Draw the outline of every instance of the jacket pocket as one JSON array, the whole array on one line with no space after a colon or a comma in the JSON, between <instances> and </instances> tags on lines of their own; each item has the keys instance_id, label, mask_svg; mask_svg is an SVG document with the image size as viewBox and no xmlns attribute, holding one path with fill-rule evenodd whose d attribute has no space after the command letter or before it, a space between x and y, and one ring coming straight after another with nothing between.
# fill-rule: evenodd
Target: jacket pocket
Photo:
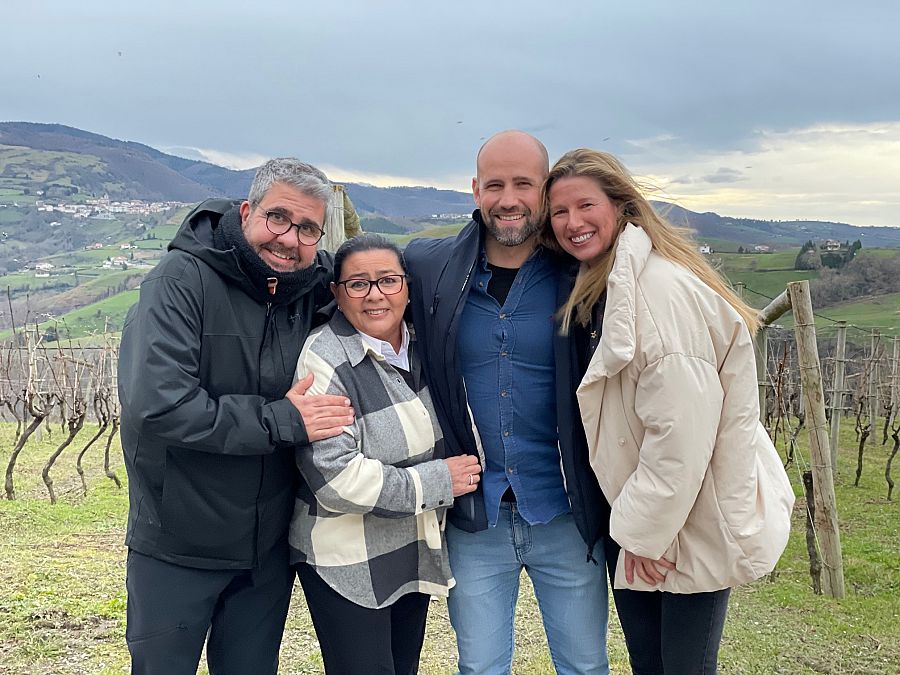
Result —
<instances>
[{"instance_id":1,"label":"jacket pocket","mask_svg":"<svg viewBox=\"0 0 900 675\"><path fill-rule=\"evenodd\" d=\"M238 457L228 457L197 452L184 448L168 448L160 513L161 524L160 547L171 555L232 561L252 561L256 540L256 499L248 490L255 485L258 490L259 472L257 463Z\"/></svg>"}]
</instances>

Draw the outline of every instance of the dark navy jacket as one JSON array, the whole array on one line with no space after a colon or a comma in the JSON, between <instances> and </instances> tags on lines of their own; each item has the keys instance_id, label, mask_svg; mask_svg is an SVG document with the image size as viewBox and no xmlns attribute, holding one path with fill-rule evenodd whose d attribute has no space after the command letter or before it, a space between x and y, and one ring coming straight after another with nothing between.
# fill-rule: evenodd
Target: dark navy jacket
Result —
<instances>
[{"instance_id":1,"label":"dark navy jacket","mask_svg":"<svg viewBox=\"0 0 900 675\"><path fill-rule=\"evenodd\" d=\"M459 321L472 281L472 273L483 243L484 229L480 214L476 209L471 222L453 239L413 239L406 248L405 257L410 273L411 310L435 407L443 430L447 455L477 454L472 425L467 409L465 388L456 350ZM562 468L572 512L579 530L590 550L600 537L608 533L609 508L588 462L587 445L580 419L575 392L583 373L575 339L557 334L554 340L556 368L557 408ZM461 529L472 532L486 529L488 524L480 485L477 491L457 498L450 513L450 521ZM561 282L559 286L559 306L565 301L572 287L575 271L570 263L560 258Z\"/></svg>"}]
</instances>

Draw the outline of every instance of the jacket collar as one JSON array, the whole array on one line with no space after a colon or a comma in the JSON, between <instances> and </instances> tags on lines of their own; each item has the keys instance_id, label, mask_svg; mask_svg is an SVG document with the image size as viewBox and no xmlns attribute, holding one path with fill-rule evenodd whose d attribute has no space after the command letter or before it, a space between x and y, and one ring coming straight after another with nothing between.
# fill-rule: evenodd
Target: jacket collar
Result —
<instances>
[{"instance_id":1,"label":"jacket collar","mask_svg":"<svg viewBox=\"0 0 900 675\"><path fill-rule=\"evenodd\" d=\"M636 348L636 301L638 281L652 250L651 240L642 229L628 222L619 238L615 254L615 260L607 281L607 300L599 346L586 375L593 379L615 375L634 359Z\"/></svg>"},{"instance_id":2,"label":"jacket collar","mask_svg":"<svg viewBox=\"0 0 900 675\"><path fill-rule=\"evenodd\" d=\"M351 367L356 367L368 355L379 361L385 360L384 356L363 338L361 334L354 328L343 313L337 310L329 323L329 327L337 338L347 356L347 360ZM413 327L407 323L410 346L415 340L415 333Z\"/></svg>"},{"instance_id":3,"label":"jacket collar","mask_svg":"<svg viewBox=\"0 0 900 675\"><path fill-rule=\"evenodd\" d=\"M168 250L180 249L201 260L215 270L217 274L234 284L262 304L271 303L274 297L269 294L263 274L263 284L255 283L252 275L248 275L246 267L235 248L223 248L217 244L215 231L221 229L226 219L240 219L238 209L241 202L237 200L213 199L201 203L186 217L175 236L168 246ZM296 303L301 297L319 287L325 289L331 274L333 255L319 249L310 270L303 270L303 274L294 273L283 276L297 278L297 283L293 284L289 292L280 294L278 301L284 304Z\"/></svg>"}]
</instances>

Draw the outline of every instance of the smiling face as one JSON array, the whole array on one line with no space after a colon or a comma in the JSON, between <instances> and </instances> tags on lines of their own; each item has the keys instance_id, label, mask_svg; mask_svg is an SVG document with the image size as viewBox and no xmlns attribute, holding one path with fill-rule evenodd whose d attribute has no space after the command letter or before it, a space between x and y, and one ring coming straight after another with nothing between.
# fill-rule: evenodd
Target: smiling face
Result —
<instances>
[{"instance_id":1,"label":"smiling face","mask_svg":"<svg viewBox=\"0 0 900 675\"><path fill-rule=\"evenodd\" d=\"M570 176L557 179L550 187L548 195L550 222L555 238L565 251L580 261L590 264L610 249L619 229L617 208L594 179L582 176Z\"/></svg>"},{"instance_id":2,"label":"smiling face","mask_svg":"<svg viewBox=\"0 0 900 675\"><path fill-rule=\"evenodd\" d=\"M304 193L294 186L284 183L274 183L257 205L253 206L247 201L243 202L240 208L243 232L247 241L260 258L273 270L286 273L295 272L310 266L315 258L316 246L300 245L297 228L292 226L283 234L275 235L266 227L266 213L272 211L282 213L293 223L311 222L320 228L324 228L325 205L322 201Z\"/></svg>"},{"instance_id":3,"label":"smiling face","mask_svg":"<svg viewBox=\"0 0 900 675\"><path fill-rule=\"evenodd\" d=\"M497 135L487 142L480 152L477 162L477 176L473 180L473 195L489 234L502 245L511 247L529 243L531 239L540 229L540 190L548 171L547 161L535 139L521 132L508 132Z\"/></svg>"},{"instance_id":4,"label":"smiling face","mask_svg":"<svg viewBox=\"0 0 900 675\"><path fill-rule=\"evenodd\" d=\"M408 300L407 284L404 279L399 293L385 295L377 285L373 284L365 298L350 297L347 293L345 284L332 284L331 288L340 309L352 325L359 331L376 338L391 343L395 351L400 349L402 335L401 325ZM356 279L373 281L389 275L403 275L404 271L396 254L392 250L378 249L369 249L350 254L343 262L340 282Z\"/></svg>"}]
</instances>

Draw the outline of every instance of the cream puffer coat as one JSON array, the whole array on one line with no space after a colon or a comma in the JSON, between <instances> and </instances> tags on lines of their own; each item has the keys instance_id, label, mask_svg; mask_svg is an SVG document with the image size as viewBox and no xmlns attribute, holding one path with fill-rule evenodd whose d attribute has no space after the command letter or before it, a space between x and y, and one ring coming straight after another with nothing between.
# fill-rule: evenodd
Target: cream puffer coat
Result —
<instances>
[{"instance_id":1,"label":"cream puffer coat","mask_svg":"<svg viewBox=\"0 0 900 675\"><path fill-rule=\"evenodd\" d=\"M733 307L692 273L651 250L651 241L643 230L629 223L618 241L614 266L610 274L601 339L577 392L588 443L591 465L612 508L610 534L627 551L654 559L664 557L677 565L658 586L649 586L636 576L633 584L627 585L620 553L614 587L687 593L715 591L756 579L771 571L787 544L794 494L779 457L760 421L753 343L747 327Z\"/></svg>"}]
</instances>

